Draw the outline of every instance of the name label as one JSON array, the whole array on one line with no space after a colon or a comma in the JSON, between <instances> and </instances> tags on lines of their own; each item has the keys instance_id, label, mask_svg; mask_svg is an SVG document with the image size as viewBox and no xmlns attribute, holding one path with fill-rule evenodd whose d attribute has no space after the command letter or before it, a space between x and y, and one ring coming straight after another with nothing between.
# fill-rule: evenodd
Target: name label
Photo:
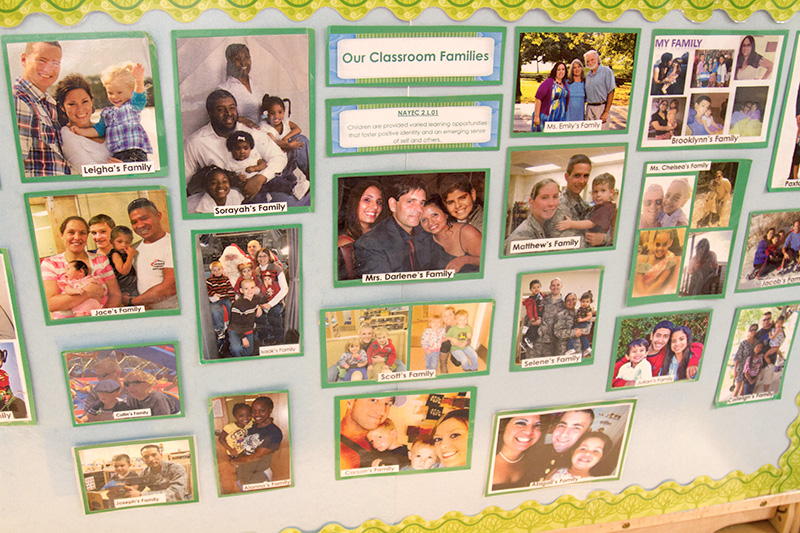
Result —
<instances>
[{"instance_id":1,"label":"name label","mask_svg":"<svg viewBox=\"0 0 800 533\"><path fill-rule=\"evenodd\" d=\"M95 309L91 310L91 316L106 316L121 315L136 314L145 312L145 306L127 306L125 307L107 308L99 309Z\"/></svg>"},{"instance_id":2,"label":"name label","mask_svg":"<svg viewBox=\"0 0 800 533\"><path fill-rule=\"evenodd\" d=\"M82 166L81 170L82 176L108 176L151 173L156 170L154 162L150 161L145 161L141 162L103 163Z\"/></svg>"},{"instance_id":3,"label":"name label","mask_svg":"<svg viewBox=\"0 0 800 533\"><path fill-rule=\"evenodd\" d=\"M521 368L531 368L563 365L573 363L578 363L582 361L582 355L580 354L543 357L530 359L521 360Z\"/></svg>"},{"instance_id":4,"label":"name label","mask_svg":"<svg viewBox=\"0 0 800 533\"><path fill-rule=\"evenodd\" d=\"M570 249L576 249L580 248L582 238L579 236L566 237L539 239L521 240L513 241L510 246L510 253L515 254L537 252L541 252Z\"/></svg>"},{"instance_id":5,"label":"name label","mask_svg":"<svg viewBox=\"0 0 800 533\"><path fill-rule=\"evenodd\" d=\"M272 481L267 481L259 483L247 484L242 485L243 492L267 489L281 487L290 486L292 480L288 480Z\"/></svg>"},{"instance_id":6,"label":"name label","mask_svg":"<svg viewBox=\"0 0 800 533\"><path fill-rule=\"evenodd\" d=\"M383 473L394 473L399 472L399 465L390 465L388 466L367 467L363 468L351 469L342 471L342 475L348 477L358 476L370 474Z\"/></svg>"},{"instance_id":7,"label":"name label","mask_svg":"<svg viewBox=\"0 0 800 533\"><path fill-rule=\"evenodd\" d=\"M120 419L127 419L134 418L147 417L151 416L151 408L144 408L142 409L114 412L113 417L115 420Z\"/></svg>"},{"instance_id":8,"label":"name label","mask_svg":"<svg viewBox=\"0 0 800 533\"><path fill-rule=\"evenodd\" d=\"M392 281L407 281L420 280L443 279L452 279L455 274L455 270L451 269L445 270L434 270L409 272L389 273L367 274L362 275L362 282L366 283Z\"/></svg>"},{"instance_id":9,"label":"name label","mask_svg":"<svg viewBox=\"0 0 800 533\"><path fill-rule=\"evenodd\" d=\"M419 371L409 371L386 373L382 373L378 375L378 382L401 381L415 379L431 379L436 377L436 370L421 370Z\"/></svg>"},{"instance_id":10,"label":"name label","mask_svg":"<svg viewBox=\"0 0 800 533\"><path fill-rule=\"evenodd\" d=\"M164 503L167 501L165 492L151 492L144 495L135 497L114 499L114 504L115 508L120 508L160 503Z\"/></svg>"},{"instance_id":11,"label":"name label","mask_svg":"<svg viewBox=\"0 0 800 533\"><path fill-rule=\"evenodd\" d=\"M270 202L272 203L249 204L244 204L236 206L215 206L213 214L216 217L232 216L248 214L257 214L280 213L287 212L288 206L286 202Z\"/></svg>"}]
</instances>

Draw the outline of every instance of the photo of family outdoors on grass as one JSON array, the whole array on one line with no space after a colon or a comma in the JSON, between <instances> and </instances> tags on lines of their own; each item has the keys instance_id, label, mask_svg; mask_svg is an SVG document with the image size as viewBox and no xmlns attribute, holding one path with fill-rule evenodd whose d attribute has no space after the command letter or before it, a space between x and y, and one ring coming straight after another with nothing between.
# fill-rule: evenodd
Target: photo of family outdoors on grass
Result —
<instances>
[{"instance_id":1,"label":"photo of family outdoors on grass","mask_svg":"<svg viewBox=\"0 0 800 533\"><path fill-rule=\"evenodd\" d=\"M716 402L717 407L758 400L780 399L787 360L796 332L800 304L793 304L740 308L737 313L728 350L728 356L723 365Z\"/></svg>"},{"instance_id":2,"label":"photo of family outdoors on grass","mask_svg":"<svg viewBox=\"0 0 800 533\"><path fill-rule=\"evenodd\" d=\"M800 211L777 211L773 212L758 212L751 215L744 247L737 291L754 290L800 283Z\"/></svg>"},{"instance_id":3,"label":"photo of family outdoors on grass","mask_svg":"<svg viewBox=\"0 0 800 533\"><path fill-rule=\"evenodd\" d=\"M653 385L689 379L694 380L698 379L705 342L711 316L711 311L703 311L618 318L615 336L616 356L612 363L607 389Z\"/></svg>"},{"instance_id":4,"label":"photo of family outdoors on grass","mask_svg":"<svg viewBox=\"0 0 800 533\"><path fill-rule=\"evenodd\" d=\"M571 133L610 131L626 132L628 128L629 108L639 34L637 29L626 33L622 30L611 30L601 33L577 32L539 32L532 29L517 29L519 47L517 63L517 84L514 110L513 133Z\"/></svg>"}]
</instances>

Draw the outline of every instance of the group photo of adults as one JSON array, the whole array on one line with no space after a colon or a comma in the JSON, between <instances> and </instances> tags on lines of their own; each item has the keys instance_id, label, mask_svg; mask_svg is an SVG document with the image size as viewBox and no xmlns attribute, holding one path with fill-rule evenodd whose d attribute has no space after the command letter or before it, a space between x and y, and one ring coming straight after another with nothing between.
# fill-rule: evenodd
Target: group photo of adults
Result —
<instances>
[{"instance_id":1,"label":"group photo of adults","mask_svg":"<svg viewBox=\"0 0 800 533\"><path fill-rule=\"evenodd\" d=\"M173 248L166 189L112 191L100 193L67 194L56 196L27 196L28 214L39 264L46 323L88 317L99 318L111 313L116 318L143 311L164 314L177 314L179 306L173 257ZM123 307L132 309L119 313L102 311Z\"/></svg>"},{"instance_id":2,"label":"group photo of adults","mask_svg":"<svg viewBox=\"0 0 800 533\"><path fill-rule=\"evenodd\" d=\"M288 392L255 392L241 395L215 397L210 399L219 495L237 494L291 486L292 482Z\"/></svg>"},{"instance_id":3,"label":"group photo of adults","mask_svg":"<svg viewBox=\"0 0 800 533\"><path fill-rule=\"evenodd\" d=\"M760 399L779 399L782 391L784 371L797 327L799 303L779 306L738 308L727 356L723 364L716 402L719 406Z\"/></svg>"},{"instance_id":4,"label":"group photo of adults","mask_svg":"<svg viewBox=\"0 0 800 533\"><path fill-rule=\"evenodd\" d=\"M618 212L619 193L622 189L626 149L624 145L599 146L588 145L578 148L540 149L525 148L511 149L507 187L504 255L548 253L563 250L582 250L590 248L609 247L614 245ZM566 238L559 246L540 240ZM532 248L529 241L537 241Z\"/></svg>"},{"instance_id":5,"label":"group photo of adults","mask_svg":"<svg viewBox=\"0 0 800 533\"><path fill-rule=\"evenodd\" d=\"M749 223L738 284L739 291L774 285L777 280L781 283L797 283L800 279L800 239L800 211L777 211L752 214Z\"/></svg>"},{"instance_id":6,"label":"group photo of adults","mask_svg":"<svg viewBox=\"0 0 800 533\"><path fill-rule=\"evenodd\" d=\"M275 228L262 230L206 233L194 232L193 237L197 299L203 360L213 360L231 358L295 354L300 352L300 239L299 228Z\"/></svg>"},{"instance_id":7,"label":"group photo of adults","mask_svg":"<svg viewBox=\"0 0 800 533\"><path fill-rule=\"evenodd\" d=\"M179 142L183 145L182 173L187 214L212 214L219 207L282 202L289 211L307 211L311 203L311 155L312 91L309 82L309 37L306 30L276 34L264 30L258 33L213 36L214 32L202 32L203 36L188 32L174 38L177 75L177 96L180 106Z\"/></svg>"},{"instance_id":8,"label":"group photo of adults","mask_svg":"<svg viewBox=\"0 0 800 533\"><path fill-rule=\"evenodd\" d=\"M406 174L393 173L365 176L335 176L337 184L337 206L335 222L338 228L336 274L337 281L362 280L365 275L426 271L453 270L456 276L482 272L483 243L482 236L485 218L484 205L486 178L486 171L456 171Z\"/></svg>"},{"instance_id":9,"label":"group photo of adults","mask_svg":"<svg viewBox=\"0 0 800 533\"><path fill-rule=\"evenodd\" d=\"M650 118L642 146L672 146L672 136L707 136L734 135L750 142L764 140L774 94L776 67L784 44L782 35L702 35L701 47L692 46L693 40L680 36L662 35L656 36L651 58L652 65L649 95L645 105L645 112Z\"/></svg>"},{"instance_id":10,"label":"group photo of adults","mask_svg":"<svg viewBox=\"0 0 800 533\"><path fill-rule=\"evenodd\" d=\"M600 267L587 269L540 272L521 274L518 290L518 315L515 363L527 369L525 361L531 359L570 356L574 358L573 365L591 361L595 328L598 317L600 290L603 271ZM551 365L564 366L552 359ZM538 364L529 367L541 368Z\"/></svg>"},{"instance_id":11,"label":"group photo of adults","mask_svg":"<svg viewBox=\"0 0 800 533\"><path fill-rule=\"evenodd\" d=\"M630 433L634 401L620 401L607 404L571 406L554 410L536 411L504 412L496 414L493 456L489 470L488 495L603 479L610 480L619 478L622 470L622 460Z\"/></svg>"},{"instance_id":12,"label":"group photo of adults","mask_svg":"<svg viewBox=\"0 0 800 533\"><path fill-rule=\"evenodd\" d=\"M382 474L405 474L410 472L446 469L469 469L471 461L470 452L473 433L474 413L470 407L473 389L463 391L405 395L401 396L337 398L337 414L340 429L337 479L363 475Z\"/></svg>"},{"instance_id":13,"label":"group photo of adults","mask_svg":"<svg viewBox=\"0 0 800 533\"><path fill-rule=\"evenodd\" d=\"M614 344L616 352L612 360L607 390L614 388L633 387L639 384L656 384L691 379L698 379L710 318L710 311L700 311L683 313L650 315L635 317L620 317L617 321Z\"/></svg>"},{"instance_id":14,"label":"group photo of adults","mask_svg":"<svg viewBox=\"0 0 800 533\"><path fill-rule=\"evenodd\" d=\"M163 417L182 414L181 392L175 345L137 345L117 348L85 351L69 351L62 354L69 384L74 425L147 417Z\"/></svg>"},{"instance_id":15,"label":"group photo of adults","mask_svg":"<svg viewBox=\"0 0 800 533\"><path fill-rule=\"evenodd\" d=\"M193 438L181 437L163 437L155 440L132 441L127 443L90 445L76 448L78 475L80 482L84 509L87 514L124 508L149 506L166 503L186 503L198 501L196 460Z\"/></svg>"},{"instance_id":16,"label":"group photo of adults","mask_svg":"<svg viewBox=\"0 0 800 533\"><path fill-rule=\"evenodd\" d=\"M550 123L594 121L599 127L594 128L578 128L567 131L627 130L631 91L638 34L613 31L600 33L576 32L525 32L521 30L518 34L519 41L516 96L514 110L513 132L558 132L560 127Z\"/></svg>"},{"instance_id":17,"label":"group photo of adults","mask_svg":"<svg viewBox=\"0 0 800 533\"><path fill-rule=\"evenodd\" d=\"M159 175L159 169L166 166L165 142L166 132L158 130L158 124L163 124L160 87L155 86L153 72L157 70L155 46L149 36L140 32L129 32L113 38L70 39L42 42L19 37L19 42L6 42L6 51L10 77L9 84L13 101L20 168L25 179L82 175L94 177L99 175L82 173L85 167L99 164L149 162L152 170L136 170L125 174Z\"/></svg>"}]
</instances>

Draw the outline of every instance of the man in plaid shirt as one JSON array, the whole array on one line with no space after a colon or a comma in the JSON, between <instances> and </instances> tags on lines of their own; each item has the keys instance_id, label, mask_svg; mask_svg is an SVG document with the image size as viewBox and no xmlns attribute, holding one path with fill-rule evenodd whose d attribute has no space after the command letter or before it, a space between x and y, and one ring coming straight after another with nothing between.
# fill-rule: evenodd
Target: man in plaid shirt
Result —
<instances>
[{"instance_id":1,"label":"man in plaid shirt","mask_svg":"<svg viewBox=\"0 0 800 533\"><path fill-rule=\"evenodd\" d=\"M62 153L60 129L57 119L56 104L52 97L46 94L47 89L57 81L60 71L62 52L59 42L28 42L21 57L23 74L15 80L12 88L14 99L21 152L26 177L48 176L70 174L70 169Z\"/></svg>"}]
</instances>

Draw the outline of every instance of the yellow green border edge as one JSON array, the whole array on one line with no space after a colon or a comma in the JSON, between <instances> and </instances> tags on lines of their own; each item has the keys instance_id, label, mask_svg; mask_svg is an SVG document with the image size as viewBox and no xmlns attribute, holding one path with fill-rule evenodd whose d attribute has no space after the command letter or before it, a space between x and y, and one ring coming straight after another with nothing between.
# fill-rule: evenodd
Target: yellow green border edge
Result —
<instances>
[{"instance_id":1,"label":"yellow green border edge","mask_svg":"<svg viewBox=\"0 0 800 533\"><path fill-rule=\"evenodd\" d=\"M319 9L327 7L334 9L346 20L355 21L377 8L386 8L402 21L414 20L428 7L438 7L456 22L466 20L479 9L493 9L503 20L516 21L530 10L541 9L557 22L566 21L583 8L593 11L602 22L614 21L628 10L637 10L649 21L660 20L673 10L680 10L689 21L702 22L711 18L715 10L725 11L734 22L743 22L759 10L767 11L776 22L788 21L800 8L800 3L793 0L605 0L474 0L467 1L447 0L185 0L4 0L0 2L0 27L16 27L29 15L35 13L45 14L62 25L75 25L91 12L105 12L118 22L128 24L138 21L147 11L162 10L180 22L191 22L207 10L218 9L226 13L234 20L243 22L252 20L261 10L277 9L293 22L307 20Z\"/></svg>"}]
</instances>

